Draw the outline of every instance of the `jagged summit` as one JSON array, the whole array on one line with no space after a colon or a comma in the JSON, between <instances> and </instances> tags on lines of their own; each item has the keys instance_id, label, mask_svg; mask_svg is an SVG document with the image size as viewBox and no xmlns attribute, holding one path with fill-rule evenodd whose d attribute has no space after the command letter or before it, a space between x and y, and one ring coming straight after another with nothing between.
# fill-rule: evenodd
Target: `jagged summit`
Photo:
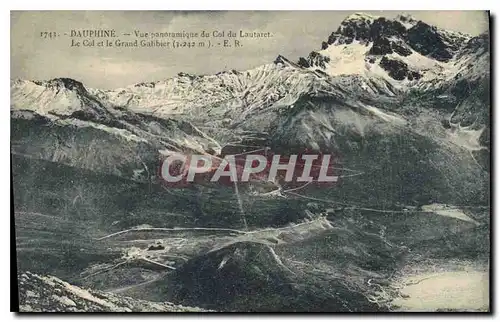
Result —
<instances>
[{"instance_id":1,"label":"jagged summit","mask_svg":"<svg viewBox=\"0 0 500 322\"><path fill-rule=\"evenodd\" d=\"M274 64L276 65L281 64L284 66L300 67L297 64L291 61L285 57L281 55L278 55L276 59L274 60Z\"/></svg>"},{"instance_id":2,"label":"jagged summit","mask_svg":"<svg viewBox=\"0 0 500 322\"><path fill-rule=\"evenodd\" d=\"M369 42L376 40L378 38L386 36L402 36L406 29L399 19L388 19L383 17L360 13L357 13L350 15L343 20L337 30L331 34L326 43L324 43L322 47L326 47L332 44L349 44L354 41ZM405 18L402 19L406 21Z\"/></svg>"},{"instance_id":3,"label":"jagged summit","mask_svg":"<svg viewBox=\"0 0 500 322\"><path fill-rule=\"evenodd\" d=\"M415 25L418 21L418 20L411 15L406 13L404 14L400 14L394 19L400 22L408 29L409 29Z\"/></svg>"},{"instance_id":4,"label":"jagged summit","mask_svg":"<svg viewBox=\"0 0 500 322\"><path fill-rule=\"evenodd\" d=\"M475 37L471 38L466 44L465 46L457 56L472 55L477 54L488 53L490 49L490 35L488 31L487 31Z\"/></svg>"},{"instance_id":5,"label":"jagged summit","mask_svg":"<svg viewBox=\"0 0 500 322\"><path fill-rule=\"evenodd\" d=\"M75 90L81 92L86 92L85 86L84 86L82 82L76 80L71 78L66 78L63 77L59 78L55 78L48 81L47 82L47 86L50 87L58 87L65 88L69 90Z\"/></svg>"},{"instance_id":6,"label":"jagged summit","mask_svg":"<svg viewBox=\"0 0 500 322\"><path fill-rule=\"evenodd\" d=\"M102 103L93 96L81 82L70 78L61 77L45 81L28 81L26 80L22 81L18 80L11 83L11 107L15 109L22 109L33 110L40 114L47 115L71 115L74 113L82 113L99 117L104 117L109 116L109 113Z\"/></svg>"},{"instance_id":7,"label":"jagged summit","mask_svg":"<svg viewBox=\"0 0 500 322\"><path fill-rule=\"evenodd\" d=\"M369 21L373 22L374 20L379 18L379 16L377 16L361 12L357 12L348 16L343 20L341 24L347 23L353 21Z\"/></svg>"},{"instance_id":8,"label":"jagged summit","mask_svg":"<svg viewBox=\"0 0 500 322\"><path fill-rule=\"evenodd\" d=\"M273 104L279 105L288 104L303 93L342 84L330 92L343 91L347 85L350 91L359 92L368 95L382 95L393 96L411 89L442 88L442 83L455 83L462 79L482 78L481 69L489 63L489 43L488 34L474 38L457 32L447 31L418 20L409 15L403 14L392 19L356 12L346 17L336 31L332 33L319 51L315 51L293 63L281 54L268 64L244 71L226 70L213 75L193 75L181 72L177 76L160 81L142 83L112 90L86 89L81 82L68 78L58 78L45 82L11 81L13 108L25 108L36 103L45 115L48 111L66 115L93 106L90 112L103 111L108 107L121 106L142 112L153 109L157 115L181 114L200 109L206 105L215 106L228 113L232 113L239 108L238 118L244 119L247 115L243 110L254 111L268 108Z\"/></svg>"},{"instance_id":9,"label":"jagged summit","mask_svg":"<svg viewBox=\"0 0 500 322\"><path fill-rule=\"evenodd\" d=\"M449 31L438 28L416 19L410 15L404 14L398 16L394 19L389 19L360 13L356 13L349 16L342 21L338 29L330 35L326 42L322 43L322 51L332 45L348 45L354 42L361 42L365 44L380 41L381 39L395 41L404 42L414 49L424 51L423 55L433 54L433 58L442 61L446 61L452 58L449 50L458 50L457 46L466 40L471 37L462 33ZM432 47L436 47L434 51Z\"/></svg>"},{"instance_id":10,"label":"jagged summit","mask_svg":"<svg viewBox=\"0 0 500 322\"><path fill-rule=\"evenodd\" d=\"M282 63L289 63L289 60L283 56L282 55L278 55L274 61L275 64Z\"/></svg>"},{"instance_id":11,"label":"jagged summit","mask_svg":"<svg viewBox=\"0 0 500 322\"><path fill-rule=\"evenodd\" d=\"M345 18L335 32L331 33L327 40L322 43L321 50L311 52L307 58L299 57L298 64L302 67L321 71L332 76L351 75L358 75L371 79L378 78L389 82L394 86L400 87L409 82L414 85L417 81L429 81L451 77L445 74L447 69L453 74L452 68L447 68L443 64L448 62L451 66L455 65L455 60L463 56L462 52L472 37L463 33L445 30L428 24L407 14L402 14L393 19L384 18L362 13L354 13Z\"/></svg>"}]
</instances>

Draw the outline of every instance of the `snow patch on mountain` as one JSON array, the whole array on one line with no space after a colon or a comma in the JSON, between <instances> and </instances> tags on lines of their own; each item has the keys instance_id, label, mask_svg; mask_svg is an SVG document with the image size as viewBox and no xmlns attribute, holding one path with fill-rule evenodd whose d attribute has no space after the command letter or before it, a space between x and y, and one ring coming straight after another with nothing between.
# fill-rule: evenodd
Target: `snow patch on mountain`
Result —
<instances>
[{"instance_id":1,"label":"snow patch on mountain","mask_svg":"<svg viewBox=\"0 0 500 322\"><path fill-rule=\"evenodd\" d=\"M318 52L320 54L330 59L326 65L325 72L332 76L358 74L365 74L366 70L366 64L364 59L367 52L370 50L371 46L367 46L359 41L355 41L349 45L339 46L330 46L326 49ZM310 67L310 69L315 69L315 67Z\"/></svg>"},{"instance_id":2,"label":"snow patch on mountain","mask_svg":"<svg viewBox=\"0 0 500 322\"><path fill-rule=\"evenodd\" d=\"M485 126L477 130L472 129L465 127L456 126L451 128L446 131L447 139L451 142L457 145L470 151L478 151L486 148L480 145L480 138L483 133Z\"/></svg>"},{"instance_id":3,"label":"snow patch on mountain","mask_svg":"<svg viewBox=\"0 0 500 322\"><path fill-rule=\"evenodd\" d=\"M473 223L479 226L479 222L466 215L462 210L455 207L444 204L433 203L435 204L425 205L421 207L423 211L432 212L438 215L454 218L465 221Z\"/></svg>"},{"instance_id":4,"label":"snow patch on mountain","mask_svg":"<svg viewBox=\"0 0 500 322\"><path fill-rule=\"evenodd\" d=\"M68 126L80 128L91 127L100 130L109 134L123 138L127 141L142 142L147 142L149 141L136 135L127 130L109 126L102 124L86 121L75 119L58 119L53 121L54 123L62 126Z\"/></svg>"},{"instance_id":5,"label":"snow patch on mountain","mask_svg":"<svg viewBox=\"0 0 500 322\"><path fill-rule=\"evenodd\" d=\"M404 125L407 123L405 119L395 113L385 112L373 106L364 105L363 107L374 115L380 118L385 121L390 122L394 123L392 124Z\"/></svg>"},{"instance_id":6,"label":"snow patch on mountain","mask_svg":"<svg viewBox=\"0 0 500 322\"><path fill-rule=\"evenodd\" d=\"M11 108L16 109L27 109L35 111L41 114L47 114L50 112L55 112L62 115L70 115L74 112L80 110L83 106L82 102L79 98L78 92L65 88L49 88L43 84L25 80L18 80L11 82Z\"/></svg>"}]
</instances>

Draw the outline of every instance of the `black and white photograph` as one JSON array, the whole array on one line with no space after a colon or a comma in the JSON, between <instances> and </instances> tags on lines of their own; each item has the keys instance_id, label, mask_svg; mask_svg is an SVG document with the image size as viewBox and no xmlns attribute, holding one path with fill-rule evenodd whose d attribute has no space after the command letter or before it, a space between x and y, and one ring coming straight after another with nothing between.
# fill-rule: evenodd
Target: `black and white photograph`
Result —
<instances>
[{"instance_id":1,"label":"black and white photograph","mask_svg":"<svg viewBox=\"0 0 500 322\"><path fill-rule=\"evenodd\" d=\"M491 188L492 128L491 59L491 19L489 11L343 11L25 11L10 11L10 148L11 166L13 275L17 286L19 312L175 312L204 314L234 312L367 313L386 312L491 312L490 294L492 193Z\"/></svg>"}]
</instances>

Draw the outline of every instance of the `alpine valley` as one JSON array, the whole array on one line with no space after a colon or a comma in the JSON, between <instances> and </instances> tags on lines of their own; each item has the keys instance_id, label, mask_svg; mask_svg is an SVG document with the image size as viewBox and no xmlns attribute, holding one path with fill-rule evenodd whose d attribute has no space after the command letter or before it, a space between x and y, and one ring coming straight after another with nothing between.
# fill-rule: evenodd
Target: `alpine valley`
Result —
<instances>
[{"instance_id":1,"label":"alpine valley","mask_svg":"<svg viewBox=\"0 0 500 322\"><path fill-rule=\"evenodd\" d=\"M388 19L360 13L347 16L335 32L306 57L293 61L280 55L268 64L244 71L228 70L212 75L179 74L173 78L110 90L90 88L75 79L61 78L43 81L11 80L11 147L17 259L21 307L38 311L113 310L117 308L166 311L180 306L214 311L271 312L489 311L488 278L490 251L490 34L475 36L444 30L407 16ZM306 149L337 155L341 169L340 183L332 187L305 186L300 189L268 189L258 182L243 186L201 185L180 189L164 187L158 175L160 161L167 152L206 153L217 156L266 148L284 153L298 153Z\"/></svg>"}]
</instances>

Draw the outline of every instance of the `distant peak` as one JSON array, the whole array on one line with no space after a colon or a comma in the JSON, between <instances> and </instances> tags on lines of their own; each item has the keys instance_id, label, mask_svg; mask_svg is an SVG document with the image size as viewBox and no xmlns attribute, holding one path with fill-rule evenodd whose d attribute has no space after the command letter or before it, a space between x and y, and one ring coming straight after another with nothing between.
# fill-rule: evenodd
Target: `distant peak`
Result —
<instances>
[{"instance_id":1,"label":"distant peak","mask_svg":"<svg viewBox=\"0 0 500 322\"><path fill-rule=\"evenodd\" d=\"M401 14L397 16L395 20L400 22L401 23L408 29L416 25L419 21L420 20L418 20L409 14Z\"/></svg>"},{"instance_id":2,"label":"distant peak","mask_svg":"<svg viewBox=\"0 0 500 322\"><path fill-rule=\"evenodd\" d=\"M396 20L399 20L403 22L408 22L412 23L412 22L416 23L418 20L411 15L406 13L402 14L401 14L396 17Z\"/></svg>"},{"instance_id":3,"label":"distant peak","mask_svg":"<svg viewBox=\"0 0 500 322\"><path fill-rule=\"evenodd\" d=\"M281 55L278 55L276 59L274 61L275 64L281 63L284 64L291 64L291 63L288 59Z\"/></svg>"},{"instance_id":4,"label":"distant peak","mask_svg":"<svg viewBox=\"0 0 500 322\"><path fill-rule=\"evenodd\" d=\"M376 16L360 12L358 12L350 15L345 18L342 23L352 21L363 21L372 22L380 17Z\"/></svg>"},{"instance_id":5,"label":"distant peak","mask_svg":"<svg viewBox=\"0 0 500 322\"><path fill-rule=\"evenodd\" d=\"M69 90L74 90L86 92L84 85L80 82L71 78L55 78L53 79L48 81L47 84L48 86L63 87L67 88Z\"/></svg>"}]
</instances>

